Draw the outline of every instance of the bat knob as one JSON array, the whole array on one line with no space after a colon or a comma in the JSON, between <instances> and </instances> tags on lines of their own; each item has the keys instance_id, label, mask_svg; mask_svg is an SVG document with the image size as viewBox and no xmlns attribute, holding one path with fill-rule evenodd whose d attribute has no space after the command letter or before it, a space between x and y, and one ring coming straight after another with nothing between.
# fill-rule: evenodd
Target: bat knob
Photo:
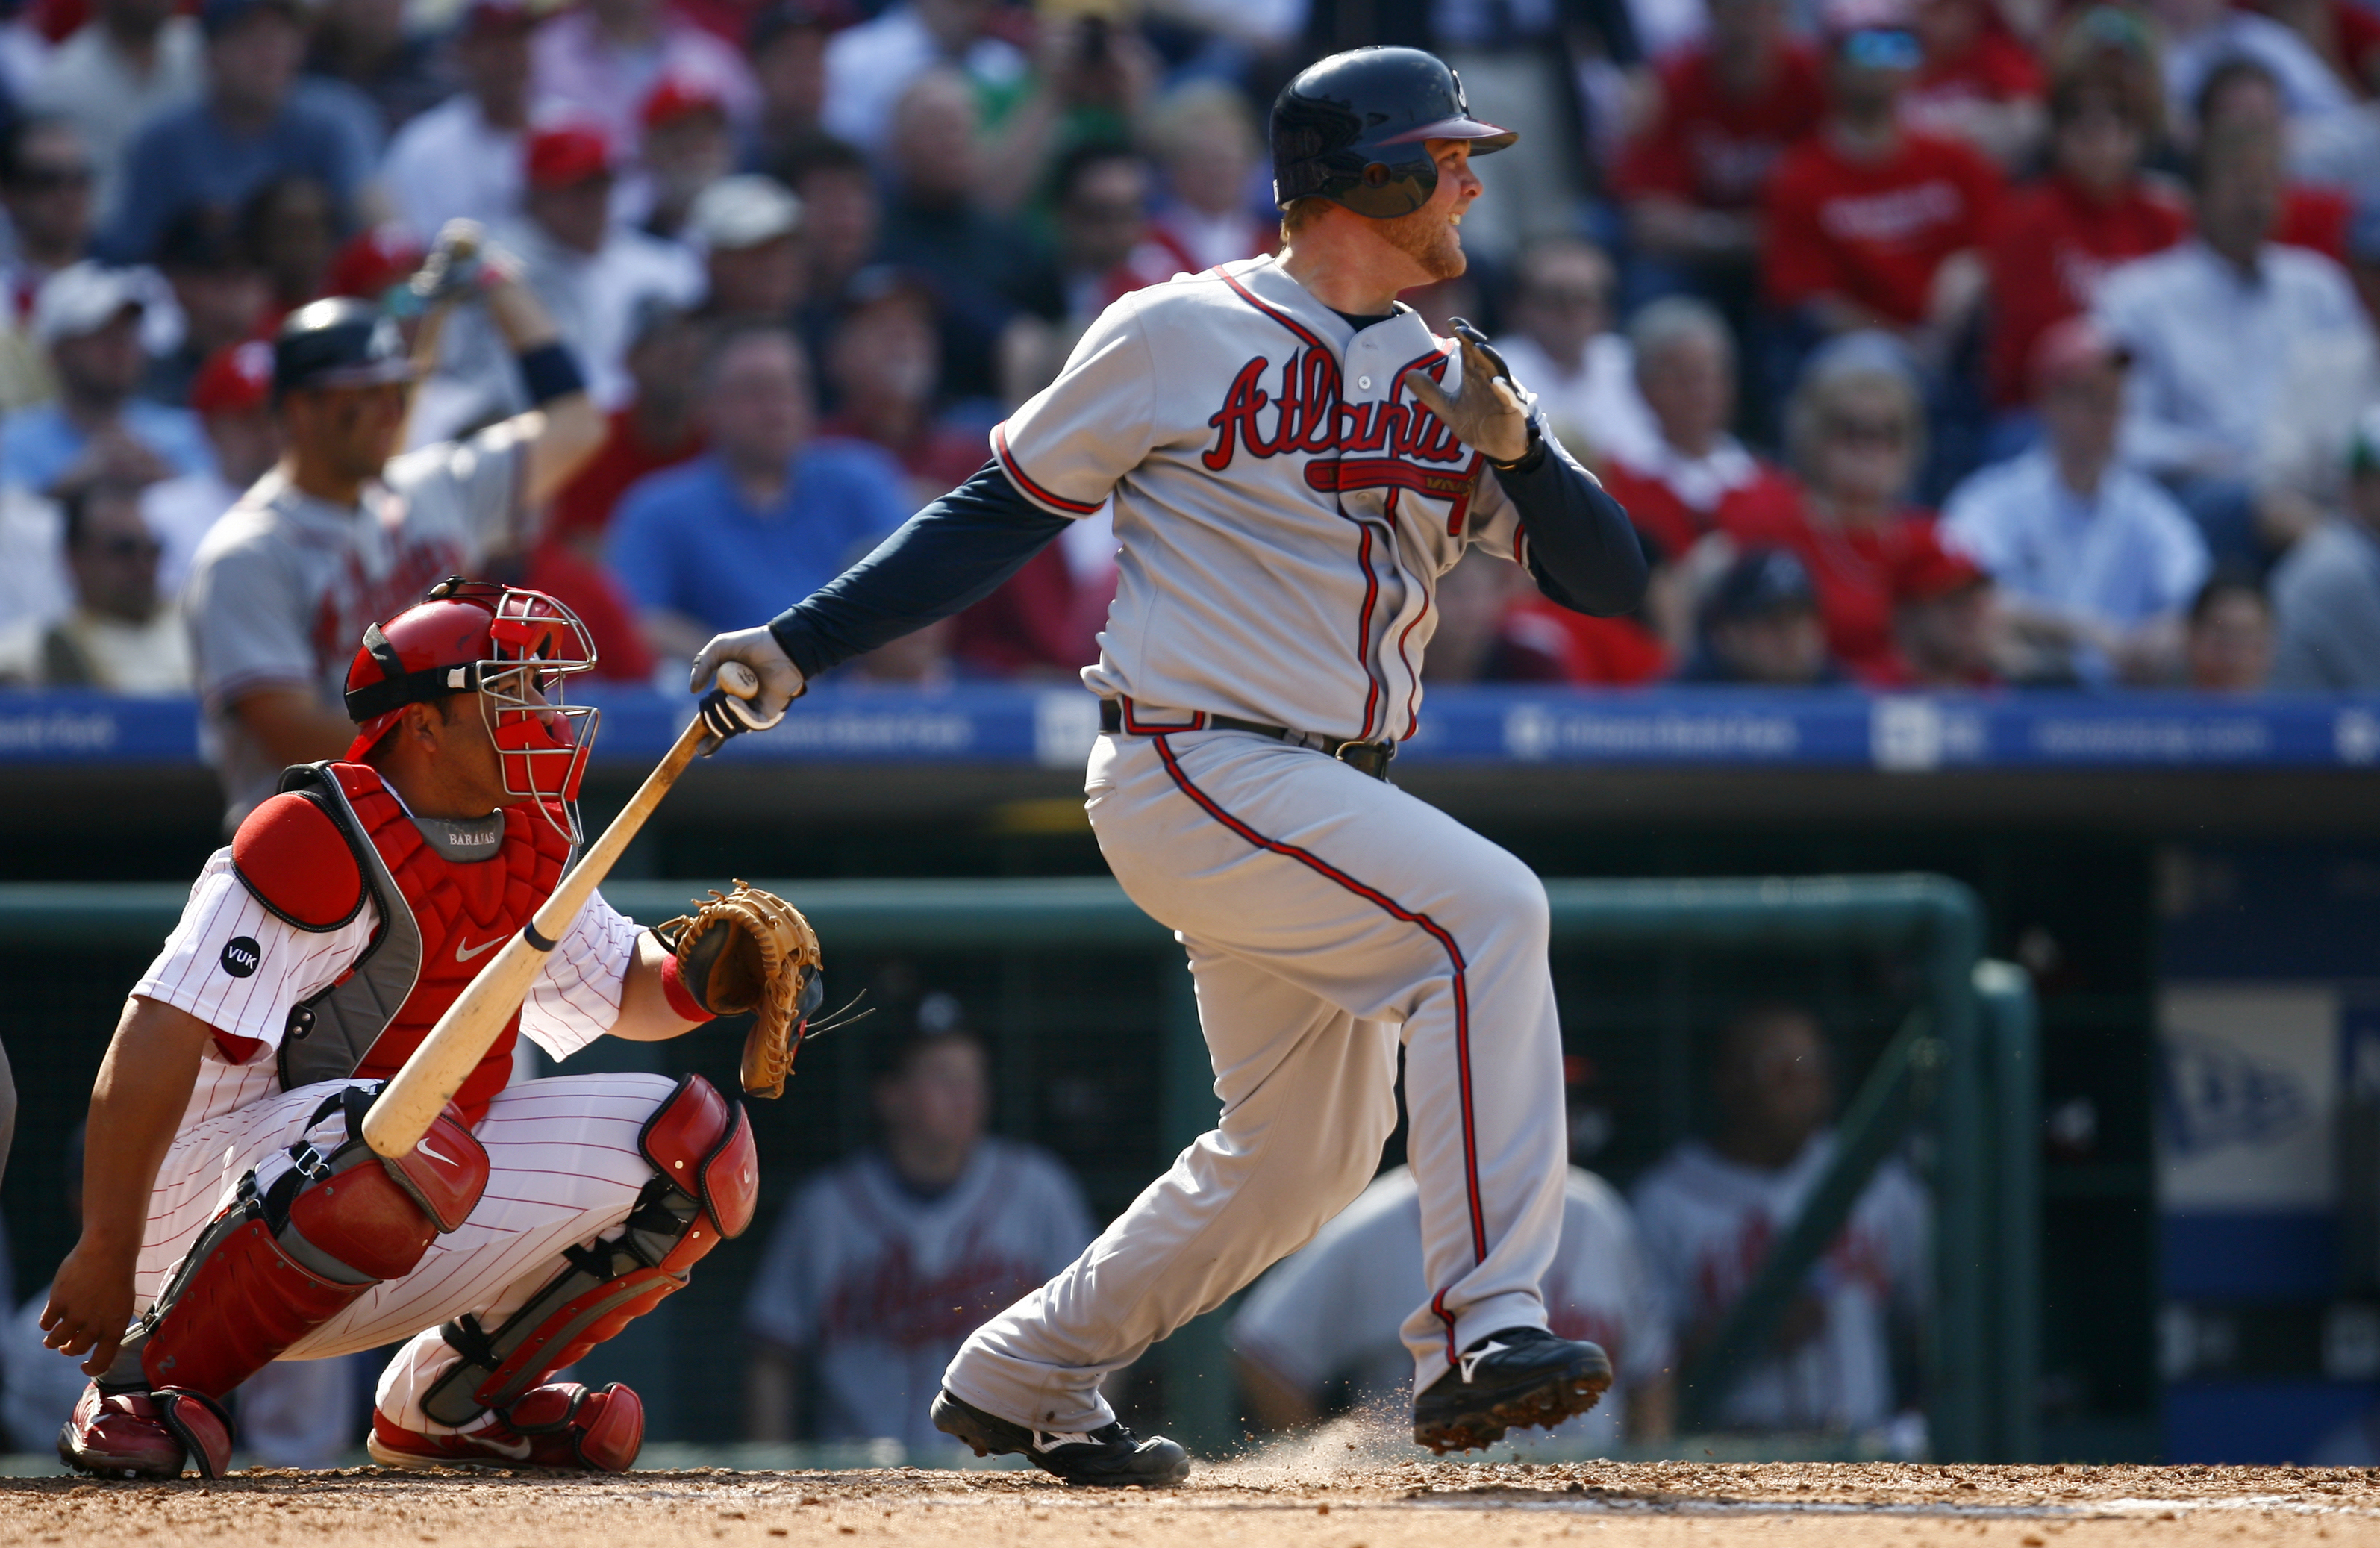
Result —
<instances>
[{"instance_id":1,"label":"bat knob","mask_svg":"<svg viewBox=\"0 0 2380 1548\"><path fill-rule=\"evenodd\" d=\"M759 692L761 684L757 675L748 665L739 661L730 660L722 664L716 675L717 685L722 690L739 699L750 700Z\"/></svg>"}]
</instances>

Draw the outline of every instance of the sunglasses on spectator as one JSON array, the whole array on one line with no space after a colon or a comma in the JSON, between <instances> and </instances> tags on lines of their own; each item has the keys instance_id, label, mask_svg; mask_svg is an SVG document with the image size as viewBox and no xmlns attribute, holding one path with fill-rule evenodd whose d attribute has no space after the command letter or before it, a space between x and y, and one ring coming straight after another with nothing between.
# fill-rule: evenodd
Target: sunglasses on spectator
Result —
<instances>
[{"instance_id":1,"label":"sunglasses on spectator","mask_svg":"<svg viewBox=\"0 0 2380 1548\"><path fill-rule=\"evenodd\" d=\"M1907 426L1896 421L1844 419L1835 421L1828 427L1830 439L1846 444L1893 446L1900 445L1907 438Z\"/></svg>"},{"instance_id":2,"label":"sunglasses on spectator","mask_svg":"<svg viewBox=\"0 0 2380 1548\"><path fill-rule=\"evenodd\" d=\"M92 545L98 555L108 559L121 561L153 561L162 555L163 545L153 539L131 536L119 536Z\"/></svg>"},{"instance_id":3,"label":"sunglasses on spectator","mask_svg":"<svg viewBox=\"0 0 2380 1548\"><path fill-rule=\"evenodd\" d=\"M1563 308L1600 308L1609 304L1611 293L1609 286L1538 286L1530 287L1528 294L1532 300L1541 305Z\"/></svg>"},{"instance_id":4,"label":"sunglasses on spectator","mask_svg":"<svg viewBox=\"0 0 2380 1548\"><path fill-rule=\"evenodd\" d=\"M1865 29L1850 33L1840 45L1843 57L1855 66L1876 69L1913 70L1923 62L1922 48L1914 34L1904 30L1883 29Z\"/></svg>"}]
</instances>

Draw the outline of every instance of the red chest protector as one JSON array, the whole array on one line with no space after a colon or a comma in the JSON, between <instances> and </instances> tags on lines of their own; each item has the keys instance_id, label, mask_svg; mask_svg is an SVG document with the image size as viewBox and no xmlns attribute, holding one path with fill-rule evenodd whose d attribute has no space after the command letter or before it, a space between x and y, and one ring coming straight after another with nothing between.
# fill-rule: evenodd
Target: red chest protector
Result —
<instances>
[{"instance_id":1,"label":"red chest protector","mask_svg":"<svg viewBox=\"0 0 2380 1548\"><path fill-rule=\"evenodd\" d=\"M367 895L376 903L381 922L365 952L336 982L294 1008L280 1049L279 1068L285 1090L330 1079L391 1077L504 942L522 928L556 886L570 856L567 841L532 806L504 807L502 836L492 857L469 861L450 860L426 838L374 770L365 765L335 762L292 769L284 775L283 791L253 811L233 840L234 869L251 893L280 918L310 932L334 930L355 917ZM474 1125L509 1080L519 1020L516 1013L454 1099Z\"/></svg>"}]
</instances>

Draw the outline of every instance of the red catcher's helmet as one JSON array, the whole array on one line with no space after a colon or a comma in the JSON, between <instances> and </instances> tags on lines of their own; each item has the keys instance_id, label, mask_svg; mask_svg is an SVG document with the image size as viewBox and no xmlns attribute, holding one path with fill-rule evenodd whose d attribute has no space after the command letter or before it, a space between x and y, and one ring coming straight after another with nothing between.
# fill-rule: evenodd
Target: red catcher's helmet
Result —
<instances>
[{"instance_id":1,"label":"red catcher's helmet","mask_svg":"<svg viewBox=\"0 0 2380 1548\"><path fill-rule=\"evenodd\" d=\"M598 710L563 702L566 676L594 669L598 657L587 628L566 605L544 592L467 579L456 575L431 587L426 600L385 623L369 626L346 679L346 708L360 728L346 757L358 761L395 725L405 705L475 690L498 752L506 793L534 799L573 844L582 841L575 803L596 728Z\"/></svg>"}]
</instances>

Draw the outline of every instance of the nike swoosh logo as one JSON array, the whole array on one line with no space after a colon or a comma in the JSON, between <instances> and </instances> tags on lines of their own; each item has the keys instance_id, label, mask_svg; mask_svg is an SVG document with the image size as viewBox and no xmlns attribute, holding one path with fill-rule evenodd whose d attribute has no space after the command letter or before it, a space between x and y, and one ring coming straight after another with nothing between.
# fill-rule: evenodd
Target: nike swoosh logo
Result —
<instances>
[{"instance_id":1,"label":"nike swoosh logo","mask_svg":"<svg viewBox=\"0 0 2380 1548\"><path fill-rule=\"evenodd\" d=\"M467 963L501 944L509 937L497 937L478 946L466 949L462 939L458 938L454 956L457 963Z\"/></svg>"},{"instance_id":2,"label":"nike swoosh logo","mask_svg":"<svg viewBox=\"0 0 2380 1548\"><path fill-rule=\"evenodd\" d=\"M1477 1365L1488 1356L1505 1350L1508 1347L1493 1340L1475 1350L1467 1352L1460 1357L1461 1379L1465 1383L1472 1383Z\"/></svg>"},{"instance_id":3,"label":"nike swoosh logo","mask_svg":"<svg viewBox=\"0 0 2380 1548\"><path fill-rule=\"evenodd\" d=\"M434 1160L448 1165L455 1165L454 1160L437 1152L425 1140L417 1142L417 1150Z\"/></svg>"},{"instance_id":4,"label":"nike swoosh logo","mask_svg":"<svg viewBox=\"0 0 2380 1548\"><path fill-rule=\"evenodd\" d=\"M469 1437L475 1444L507 1458L518 1460L526 1459L531 1455L532 1444L526 1440L505 1442L483 1435Z\"/></svg>"}]
</instances>

